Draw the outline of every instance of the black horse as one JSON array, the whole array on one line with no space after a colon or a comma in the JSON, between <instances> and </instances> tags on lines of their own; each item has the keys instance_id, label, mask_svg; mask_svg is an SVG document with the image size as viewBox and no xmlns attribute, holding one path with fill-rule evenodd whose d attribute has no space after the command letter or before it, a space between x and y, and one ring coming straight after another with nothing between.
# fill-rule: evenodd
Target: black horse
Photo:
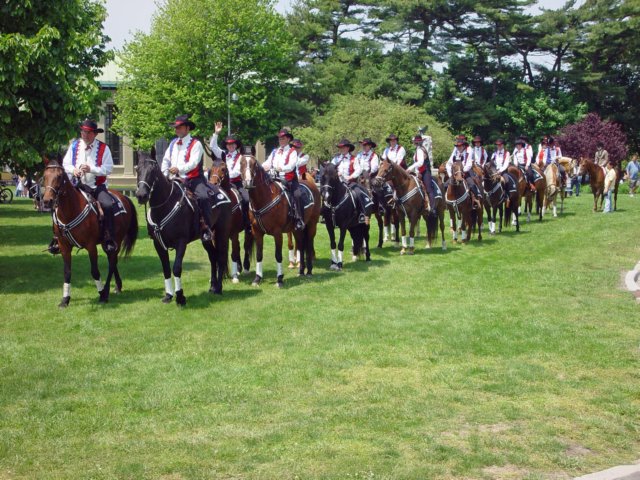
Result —
<instances>
[{"instance_id":1,"label":"black horse","mask_svg":"<svg viewBox=\"0 0 640 480\"><path fill-rule=\"evenodd\" d=\"M148 204L147 219L147 228L162 265L165 282L165 295L162 299L163 303L170 303L174 295L168 249L175 249L175 257L173 268L176 302L182 307L186 302L181 282L182 262L188 243L200 238L200 216L196 200L189 193L181 181L175 180L171 181L163 175L152 150L151 155L139 152L139 162L137 168L137 183L136 196L140 204ZM216 204L212 212L213 238L212 242L201 242L207 252L211 266L210 293L221 294L223 277L227 275L228 263L228 250L231 222L231 203L222 201Z\"/></svg>"},{"instance_id":2,"label":"black horse","mask_svg":"<svg viewBox=\"0 0 640 480\"><path fill-rule=\"evenodd\" d=\"M502 226L508 226L512 215L516 223L516 231L520 231L518 207L519 208L520 199L517 180L509 172L507 175L510 180L508 183L503 183L502 176L498 171L493 161L487 161L483 168L483 184L485 195L485 208L487 213L489 224L489 233L494 236L496 232L496 213L499 212L498 232L502 232Z\"/></svg>"},{"instance_id":3,"label":"black horse","mask_svg":"<svg viewBox=\"0 0 640 480\"><path fill-rule=\"evenodd\" d=\"M381 183L372 181L370 184L370 191L372 200L374 204L374 211L378 226L378 242L377 247L382 248L383 242L389 240L389 234L390 226L394 227L390 234L394 237L394 241L398 246L400 242L399 231L400 233L399 220L399 216L395 207L395 194L392 186L385 182Z\"/></svg>"},{"instance_id":4,"label":"black horse","mask_svg":"<svg viewBox=\"0 0 640 480\"><path fill-rule=\"evenodd\" d=\"M344 240L348 229L352 238L353 244L353 256L356 257L362 253L364 241L364 252L366 261L370 261L369 238L369 225L359 222L359 211L357 205L356 192L352 192L350 188L339 179L338 171L335 165L328 163L324 167L320 180L323 203L323 212L325 223L330 239L332 260L330 269L339 271L343 269ZM336 255L335 227L339 228L340 233Z\"/></svg>"}]
</instances>

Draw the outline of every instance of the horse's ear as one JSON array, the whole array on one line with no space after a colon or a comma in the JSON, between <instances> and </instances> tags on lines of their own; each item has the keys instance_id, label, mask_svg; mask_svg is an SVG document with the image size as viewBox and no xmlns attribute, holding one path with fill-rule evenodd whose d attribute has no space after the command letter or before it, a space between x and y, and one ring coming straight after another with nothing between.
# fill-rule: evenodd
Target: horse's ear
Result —
<instances>
[{"instance_id":1,"label":"horse's ear","mask_svg":"<svg viewBox=\"0 0 640 480\"><path fill-rule=\"evenodd\" d=\"M153 158L151 159L156 160L156 149L154 144L151 148L150 153L150 158Z\"/></svg>"}]
</instances>

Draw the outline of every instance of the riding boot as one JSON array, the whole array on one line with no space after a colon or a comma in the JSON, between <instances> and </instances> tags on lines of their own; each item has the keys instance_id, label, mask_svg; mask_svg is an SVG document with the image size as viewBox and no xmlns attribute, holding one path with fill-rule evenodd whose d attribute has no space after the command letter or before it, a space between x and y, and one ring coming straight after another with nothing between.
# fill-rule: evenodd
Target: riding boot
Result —
<instances>
[{"instance_id":1,"label":"riding boot","mask_svg":"<svg viewBox=\"0 0 640 480\"><path fill-rule=\"evenodd\" d=\"M243 222L245 233L247 233L251 232L251 225L248 212L248 205L242 204L241 207Z\"/></svg>"},{"instance_id":2,"label":"riding boot","mask_svg":"<svg viewBox=\"0 0 640 480\"><path fill-rule=\"evenodd\" d=\"M105 253L113 253L117 251L118 247L115 238L116 238L115 234L113 210L109 209L110 210L104 212L103 223L103 245Z\"/></svg>"},{"instance_id":3,"label":"riding boot","mask_svg":"<svg viewBox=\"0 0 640 480\"><path fill-rule=\"evenodd\" d=\"M60 249L58 241L58 238L54 235L52 239L47 248L47 250L50 254L55 255L60 253Z\"/></svg>"},{"instance_id":4,"label":"riding boot","mask_svg":"<svg viewBox=\"0 0 640 480\"><path fill-rule=\"evenodd\" d=\"M295 230L303 230L305 227L303 215L304 210L304 206L302 204L302 199L298 197L293 203L293 210L295 221Z\"/></svg>"},{"instance_id":5,"label":"riding boot","mask_svg":"<svg viewBox=\"0 0 640 480\"><path fill-rule=\"evenodd\" d=\"M211 242L213 238L212 229L211 215L211 211L208 199L199 199L197 201L200 211L201 238L202 242Z\"/></svg>"}]
</instances>

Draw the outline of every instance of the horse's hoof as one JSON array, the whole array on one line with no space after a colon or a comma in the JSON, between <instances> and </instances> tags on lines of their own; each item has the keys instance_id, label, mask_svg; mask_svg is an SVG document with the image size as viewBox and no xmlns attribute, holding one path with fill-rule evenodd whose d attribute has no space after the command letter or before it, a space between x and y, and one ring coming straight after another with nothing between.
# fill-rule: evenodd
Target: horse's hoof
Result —
<instances>
[{"instance_id":1,"label":"horse's hoof","mask_svg":"<svg viewBox=\"0 0 640 480\"><path fill-rule=\"evenodd\" d=\"M447 250L446 242L442 242L442 250L445 251Z\"/></svg>"},{"instance_id":2,"label":"horse's hoof","mask_svg":"<svg viewBox=\"0 0 640 480\"><path fill-rule=\"evenodd\" d=\"M122 293L122 289L117 287L115 288L113 293L117 295L118 294Z\"/></svg>"},{"instance_id":3,"label":"horse's hoof","mask_svg":"<svg viewBox=\"0 0 640 480\"><path fill-rule=\"evenodd\" d=\"M103 290L99 292L99 303L108 303L108 293L105 287Z\"/></svg>"},{"instance_id":4,"label":"horse's hoof","mask_svg":"<svg viewBox=\"0 0 640 480\"><path fill-rule=\"evenodd\" d=\"M412 247L410 247L407 252L408 255L414 255L414 248Z\"/></svg>"},{"instance_id":5,"label":"horse's hoof","mask_svg":"<svg viewBox=\"0 0 640 480\"><path fill-rule=\"evenodd\" d=\"M295 264L293 262L289 262L288 268L291 269L292 269L296 268Z\"/></svg>"},{"instance_id":6,"label":"horse's hoof","mask_svg":"<svg viewBox=\"0 0 640 480\"><path fill-rule=\"evenodd\" d=\"M252 282L252 286L256 287L260 285L262 280L262 277L257 275L256 276Z\"/></svg>"},{"instance_id":7,"label":"horse's hoof","mask_svg":"<svg viewBox=\"0 0 640 480\"><path fill-rule=\"evenodd\" d=\"M70 296L68 297L63 297L59 305L57 305L61 308L65 308L68 307L70 300Z\"/></svg>"},{"instance_id":8,"label":"horse's hoof","mask_svg":"<svg viewBox=\"0 0 640 480\"><path fill-rule=\"evenodd\" d=\"M283 282L279 281L277 281L275 285L276 287L277 288L279 289L283 288L284 284Z\"/></svg>"},{"instance_id":9,"label":"horse's hoof","mask_svg":"<svg viewBox=\"0 0 640 480\"><path fill-rule=\"evenodd\" d=\"M371 258L368 254L365 259L365 262L371 262Z\"/></svg>"},{"instance_id":10,"label":"horse's hoof","mask_svg":"<svg viewBox=\"0 0 640 480\"><path fill-rule=\"evenodd\" d=\"M358 256L354 255L352 255L352 262L356 262L358 260Z\"/></svg>"},{"instance_id":11,"label":"horse's hoof","mask_svg":"<svg viewBox=\"0 0 640 480\"><path fill-rule=\"evenodd\" d=\"M233 284L237 284L240 283L238 276L237 275L232 278L232 282Z\"/></svg>"},{"instance_id":12,"label":"horse's hoof","mask_svg":"<svg viewBox=\"0 0 640 480\"><path fill-rule=\"evenodd\" d=\"M176 292L176 302L178 306L185 306L186 304L186 298L183 293L183 290L179 290L177 291Z\"/></svg>"},{"instance_id":13,"label":"horse's hoof","mask_svg":"<svg viewBox=\"0 0 640 480\"><path fill-rule=\"evenodd\" d=\"M306 276L306 278L310 279L313 278L313 274L311 273L307 273Z\"/></svg>"},{"instance_id":14,"label":"horse's hoof","mask_svg":"<svg viewBox=\"0 0 640 480\"><path fill-rule=\"evenodd\" d=\"M222 290L219 288L215 287L211 286L213 287L210 287L209 292L210 293L217 295L222 295Z\"/></svg>"},{"instance_id":15,"label":"horse's hoof","mask_svg":"<svg viewBox=\"0 0 640 480\"><path fill-rule=\"evenodd\" d=\"M405 255L406 253L406 249L403 247L400 252L400 255Z\"/></svg>"},{"instance_id":16,"label":"horse's hoof","mask_svg":"<svg viewBox=\"0 0 640 480\"><path fill-rule=\"evenodd\" d=\"M333 271L337 271L338 269L338 264L332 261L330 266L329 269Z\"/></svg>"},{"instance_id":17,"label":"horse's hoof","mask_svg":"<svg viewBox=\"0 0 640 480\"><path fill-rule=\"evenodd\" d=\"M173 295L169 294L170 293L165 293L164 297L162 299L162 303L167 304L171 303L172 299L173 299Z\"/></svg>"},{"instance_id":18,"label":"horse's hoof","mask_svg":"<svg viewBox=\"0 0 640 480\"><path fill-rule=\"evenodd\" d=\"M424 248L427 249L427 250L432 248L432 245L428 244L426 244Z\"/></svg>"}]
</instances>

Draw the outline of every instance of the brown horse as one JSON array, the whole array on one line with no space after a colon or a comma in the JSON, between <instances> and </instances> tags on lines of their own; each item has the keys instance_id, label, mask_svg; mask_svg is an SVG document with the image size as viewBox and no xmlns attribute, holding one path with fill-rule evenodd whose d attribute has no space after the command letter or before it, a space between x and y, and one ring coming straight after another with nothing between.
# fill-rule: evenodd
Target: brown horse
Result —
<instances>
[{"instance_id":1,"label":"brown horse","mask_svg":"<svg viewBox=\"0 0 640 480\"><path fill-rule=\"evenodd\" d=\"M531 222L531 214L533 210L533 201L534 195L536 202L536 212L539 216L539 221L542 221L542 211L544 203L545 193L547 186L545 176L540 168L537 164L532 166L532 168L537 175L537 178L534 183L535 191L531 191L531 189L527 187L525 191L525 213L527 213L527 222Z\"/></svg>"},{"instance_id":2,"label":"brown horse","mask_svg":"<svg viewBox=\"0 0 640 480\"><path fill-rule=\"evenodd\" d=\"M387 181L391 183L397 194L396 210L399 216L401 233L402 244L401 255L408 254L413 256L415 249L415 240L416 228L421 217L427 219L427 213L424 207L424 198L425 193L418 178L408 173L400 166L386 159L380 162L380 166L376 178L376 182L380 184ZM408 243L407 242L405 219L408 219L410 225ZM443 249L446 248L443 236ZM431 222L432 229L435 223ZM429 221L427 225L429 228Z\"/></svg>"},{"instance_id":3,"label":"brown horse","mask_svg":"<svg viewBox=\"0 0 640 480\"><path fill-rule=\"evenodd\" d=\"M448 186L446 191L445 198L449 211L452 223L453 238L456 242L458 232L456 219L461 220L460 231L460 241L465 244L470 238L477 225L478 233L478 240L482 241L482 229L483 213L481 208L473 208L473 203L471 193L464 179L463 168L461 162L454 162L452 169L452 176L448 181Z\"/></svg>"},{"instance_id":4,"label":"brown horse","mask_svg":"<svg viewBox=\"0 0 640 480\"><path fill-rule=\"evenodd\" d=\"M241 208L241 197L237 190L231 186L226 162L217 160L213 162L209 172L209 182L222 188L227 194L231 201L231 211L232 209L230 234L231 246L231 271L232 283L239 283L239 274L250 271L250 260L253 248L253 236L250 230L245 230L243 215ZM244 256L242 263L240 256L240 243L239 241L240 233L244 231L244 240L243 244Z\"/></svg>"},{"instance_id":5,"label":"brown horse","mask_svg":"<svg viewBox=\"0 0 640 480\"><path fill-rule=\"evenodd\" d=\"M542 217L551 206L553 211L553 217L557 217L557 208L556 203L559 194L561 205L560 212L563 212L564 193L563 191L561 178L558 166L552 162L546 167L544 172L545 176L546 184L544 204L542 211Z\"/></svg>"},{"instance_id":6,"label":"brown horse","mask_svg":"<svg viewBox=\"0 0 640 480\"><path fill-rule=\"evenodd\" d=\"M277 286L282 288L284 281L282 262L282 253L283 233L293 232L296 250L301 250L299 274L311 277L315 252L314 243L320 212L320 193L315 183L306 179L299 182L301 188L307 187L312 194L313 202L304 212L305 229L301 230L294 230L294 222L289 213L291 196L285 193L284 186L270 178L268 174L252 155L243 155L240 161L243 182L245 187L249 192L250 202L250 216L253 234L256 244L256 276L251 284L257 286L262 282L263 274L262 266L263 254L263 243L265 234L273 236L275 241L275 254L277 265Z\"/></svg>"},{"instance_id":7,"label":"brown horse","mask_svg":"<svg viewBox=\"0 0 640 480\"><path fill-rule=\"evenodd\" d=\"M602 208L604 197L604 180L606 175L606 171L592 160L582 157L579 162L579 176L589 175L591 190L594 197L594 205L593 210L595 213L598 209L598 198L600 201L600 208ZM614 210L617 210L617 197L619 185L622 178L622 174L620 169L616 168L616 179L614 189Z\"/></svg>"},{"instance_id":8,"label":"brown horse","mask_svg":"<svg viewBox=\"0 0 640 480\"><path fill-rule=\"evenodd\" d=\"M98 258L97 246L101 240L101 234L97 208L86 196L73 186L64 169L57 161L51 160L45 169L43 186L45 190L43 197L43 202L47 208L53 208L54 233L57 238L64 263L64 280L63 297L59 306L63 308L69 306L71 285L71 255L73 247L86 249L89 255L92 276L98 289L100 303L107 303L109 296L110 282L113 274L115 281L117 294L122 288L122 281L117 267L118 253L122 252L126 258L131 254L136 242L138 231L137 215L134 205L127 197L116 191L110 191L118 200L125 209L114 218L115 239L117 250L108 254L108 272L106 283L102 283L98 266Z\"/></svg>"}]
</instances>

